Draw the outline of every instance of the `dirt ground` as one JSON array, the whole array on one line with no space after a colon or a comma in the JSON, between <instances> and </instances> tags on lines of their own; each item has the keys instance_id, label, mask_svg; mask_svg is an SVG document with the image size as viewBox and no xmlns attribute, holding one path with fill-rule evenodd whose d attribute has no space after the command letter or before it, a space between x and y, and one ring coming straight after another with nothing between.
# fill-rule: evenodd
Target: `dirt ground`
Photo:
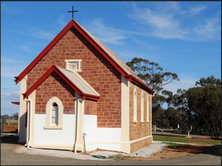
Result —
<instances>
[{"instance_id":1,"label":"dirt ground","mask_svg":"<svg viewBox=\"0 0 222 166\"><path fill-rule=\"evenodd\" d=\"M180 147L176 148L165 148L161 151L154 154L149 157L143 158L145 157L126 157L122 156L115 159L122 160L157 160L173 158L178 157L188 156L198 154L204 151L206 147L210 146L214 146L211 144L209 144L201 142L196 142L199 141L203 141L220 142L220 140L207 139L201 138L190 138L189 141L189 143L192 143L192 145L181 145Z\"/></svg>"}]
</instances>

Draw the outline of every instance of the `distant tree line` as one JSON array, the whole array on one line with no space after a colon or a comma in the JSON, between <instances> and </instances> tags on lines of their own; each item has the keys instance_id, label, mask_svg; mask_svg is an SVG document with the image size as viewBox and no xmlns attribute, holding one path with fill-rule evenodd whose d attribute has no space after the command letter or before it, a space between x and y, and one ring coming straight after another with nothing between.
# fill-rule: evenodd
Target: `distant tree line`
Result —
<instances>
[{"instance_id":1,"label":"distant tree line","mask_svg":"<svg viewBox=\"0 0 222 166\"><path fill-rule=\"evenodd\" d=\"M180 81L176 73L167 72L163 72L163 68L161 68L158 63L152 62L148 61L150 60L139 58L133 58L131 61L126 63L147 85L155 91L155 95L152 100L153 104L152 107L152 123L160 127L171 128L177 128L179 123L180 132L186 132L192 128L192 132L198 134L202 134L205 132L213 138L217 139L221 132L221 80L216 78L212 75L206 78L200 78L200 80L196 82L195 86L188 89L188 90L183 89L178 89L176 94L174 94L170 91L165 90L164 86L174 81ZM168 107L164 110L163 106L164 103L167 103Z\"/></svg>"}]
</instances>

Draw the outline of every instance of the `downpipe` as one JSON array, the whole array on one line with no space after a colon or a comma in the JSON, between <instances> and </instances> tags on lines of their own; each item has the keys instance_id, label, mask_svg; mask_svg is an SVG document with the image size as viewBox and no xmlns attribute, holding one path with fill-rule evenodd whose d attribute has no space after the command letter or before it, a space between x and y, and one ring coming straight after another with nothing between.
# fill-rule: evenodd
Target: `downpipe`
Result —
<instances>
[{"instance_id":1,"label":"downpipe","mask_svg":"<svg viewBox=\"0 0 222 166\"><path fill-rule=\"evenodd\" d=\"M85 136L87 136L87 134L85 133L83 133L84 146L84 152L86 155L86 147L85 140Z\"/></svg>"}]
</instances>

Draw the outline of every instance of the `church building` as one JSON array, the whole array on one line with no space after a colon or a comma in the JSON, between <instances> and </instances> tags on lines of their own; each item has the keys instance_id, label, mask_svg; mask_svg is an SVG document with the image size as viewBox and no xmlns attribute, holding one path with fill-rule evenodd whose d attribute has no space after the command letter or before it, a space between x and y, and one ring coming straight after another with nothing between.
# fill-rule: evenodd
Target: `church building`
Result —
<instances>
[{"instance_id":1,"label":"church building","mask_svg":"<svg viewBox=\"0 0 222 166\"><path fill-rule=\"evenodd\" d=\"M89 152L93 150L100 149L130 153L147 146L151 144L153 140L152 133L152 99L154 92L112 51L99 40L77 22L73 18L64 28L26 68L16 77L16 84L20 82L20 101L15 103L19 104L19 142L26 142L26 147L39 148L64 149L76 152Z\"/></svg>"}]
</instances>

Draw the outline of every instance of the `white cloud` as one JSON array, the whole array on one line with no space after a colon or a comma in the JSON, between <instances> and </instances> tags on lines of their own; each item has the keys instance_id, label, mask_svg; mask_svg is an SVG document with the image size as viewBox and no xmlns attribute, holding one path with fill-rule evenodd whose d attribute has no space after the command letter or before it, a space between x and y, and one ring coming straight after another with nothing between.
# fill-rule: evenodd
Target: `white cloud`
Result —
<instances>
[{"instance_id":1,"label":"white cloud","mask_svg":"<svg viewBox=\"0 0 222 166\"><path fill-rule=\"evenodd\" d=\"M19 101L20 96L20 92L15 90L11 90L7 92L1 92L1 99L6 99L12 101Z\"/></svg>"},{"instance_id":2,"label":"white cloud","mask_svg":"<svg viewBox=\"0 0 222 166\"><path fill-rule=\"evenodd\" d=\"M25 45L21 45L20 47L27 52L30 52L30 49Z\"/></svg>"},{"instance_id":3,"label":"white cloud","mask_svg":"<svg viewBox=\"0 0 222 166\"><path fill-rule=\"evenodd\" d=\"M33 27L29 29L30 36L31 35L35 37L44 39L48 39L52 40L55 36L53 33L44 31L43 30L39 30L36 28Z\"/></svg>"},{"instance_id":4,"label":"white cloud","mask_svg":"<svg viewBox=\"0 0 222 166\"><path fill-rule=\"evenodd\" d=\"M199 35L199 40L207 40L217 38L219 40L221 40L221 20L218 18L217 17L210 19L206 19L205 22L205 24L199 25L194 27L194 32Z\"/></svg>"},{"instance_id":5,"label":"white cloud","mask_svg":"<svg viewBox=\"0 0 222 166\"><path fill-rule=\"evenodd\" d=\"M217 40L221 40L221 27L220 23L221 23L219 16L216 16L210 19L205 19L205 22L201 21L205 18L200 17L199 21L191 25L184 21L187 19L191 19L191 17L198 14L206 8L206 6L194 6L187 10L182 10L177 2L160 2L155 4L155 8L149 9L151 8L138 8L136 4L132 3L131 7L133 8L133 12L128 13L129 18L133 19L138 22L142 25L145 36L152 36L165 39L177 39L193 41Z\"/></svg>"},{"instance_id":6,"label":"white cloud","mask_svg":"<svg viewBox=\"0 0 222 166\"><path fill-rule=\"evenodd\" d=\"M1 56L1 62L6 63L24 63L22 61L18 61L10 59L2 58Z\"/></svg>"},{"instance_id":7,"label":"white cloud","mask_svg":"<svg viewBox=\"0 0 222 166\"><path fill-rule=\"evenodd\" d=\"M193 16L200 13L200 12L206 8L205 6L196 6L198 7L194 7L189 10L190 11L184 12L186 13L190 16Z\"/></svg>"},{"instance_id":8,"label":"white cloud","mask_svg":"<svg viewBox=\"0 0 222 166\"><path fill-rule=\"evenodd\" d=\"M1 115L5 115L6 114L10 116L15 113L18 113L19 111L19 105L12 104L11 101L6 101L8 102L2 102L1 105ZM15 100L18 101L20 100Z\"/></svg>"},{"instance_id":9,"label":"white cloud","mask_svg":"<svg viewBox=\"0 0 222 166\"><path fill-rule=\"evenodd\" d=\"M60 26L61 24L61 27L65 27L67 23L67 22L64 21L64 17L66 16L62 15L61 15L58 20L57 22Z\"/></svg>"},{"instance_id":10,"label":"white cloud","mask_svg":"<svg viewBox=\"0 0 222 166\"><path fill-rule=\"evenodd\" d=\"M15 66L11 65L9 66L1 66L1 77L6 77L15 79L14 78L14 76L17 76L27 67L22 65L17 65Z\"/></svg>"},{"instance_id":11,"label":"white cloud","mask_svg":"<svg viewBox=\"0 0 222 166\"><path fill-rule=\"evenodd\" d=\"M103 20L101 19L95 19L92 21L87 25L86 26L87 28L85 29L89 29L89 31L101 41L105 43L110 43L120 45L124 43L120 40L127 38L127 35L122 32L122 31L117 29L111 28L108 27L103 24Z\"/></svg>"},{"instance_id":12,"label":"white cloud","mask_svg":"<svg viewBox=\"0 0 222 166\"><path fill-rule=\"evenodd\" d=\"M194 87L197 80L198 82L198 79L194 78L193 78L186 73L184 73L179 76L178 74L178 76L180 80L175 82L173 82L165 86L164 85L164 89L171 91L175 94L177 93L177 89L184 89L188 90L190 88Z\"/></svg>"}]
</instances>

